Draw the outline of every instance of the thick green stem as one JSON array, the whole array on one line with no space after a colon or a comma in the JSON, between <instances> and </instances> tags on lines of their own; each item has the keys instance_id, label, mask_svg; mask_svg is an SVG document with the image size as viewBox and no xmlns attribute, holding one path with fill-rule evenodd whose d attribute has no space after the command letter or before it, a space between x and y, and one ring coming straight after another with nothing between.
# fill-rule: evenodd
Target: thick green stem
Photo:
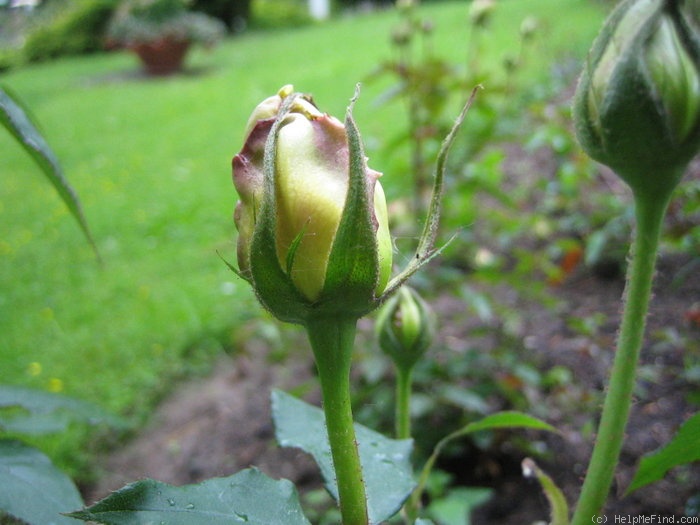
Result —
<instances>
[{"instance_id":1,"label":"thick green stem","mask_svg":"<svg viewBox=\"0 0 700 525\"><path fill-rule=\"evenodd\" d=\"M411 424L410 403L412 391L413 366L404 368L396 366L396 439L411 439ZM405 523L412 524L416 521L418 514L420 502L420 497L416 497L415 490L405 503L403 510L403 514L405 518Z\"/></svg>"},{"instance_id":2,"label":"thick green stem","mask_svg":"<svg viewBox=\"0 0 700 525\"><path fill-rule=\"evenodd\" d=\"M397 367L396 370L396 439L409 439L411 435L410 404L412 379L412 367L405 369Z\"/></svg>"},{"instance_id":3,"label":"thick green stem","mask_svg":"<svg viewBox=\"0 0 700 525\"><path fill-rule=\"evenodd\" d=\"M323 406L338 490L338 496L343 525L368 525L367 503L361 465L355 436L350 393L350 372L353 346L356 330L356 320L340 318L322 318L308 322L306 327L317 365L323 398Z\"/></svg>"},{"instance_id":4,"label":"thick green stem","mask_svg":"<svg viewBox=\"0 0 700 525\"><path fill-rule=\"evenodd\" d=\"M581 493L572 521L572 525L588 525L602 510L609 493L622 445L636 379L636 371L643 339L661 228L669 198L660 195L654 198L640 197L635 200L636 230L632 248L632 258L625 293L623 316L617 343L617 347L593 452Z\"/></svg>"}]
</instances>

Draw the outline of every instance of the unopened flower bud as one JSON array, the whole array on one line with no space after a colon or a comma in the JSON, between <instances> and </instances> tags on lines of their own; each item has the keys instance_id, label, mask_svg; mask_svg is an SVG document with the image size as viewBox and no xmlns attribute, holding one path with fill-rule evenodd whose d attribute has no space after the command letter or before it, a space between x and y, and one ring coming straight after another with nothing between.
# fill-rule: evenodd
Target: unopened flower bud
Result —
<instances>
[{"instance_id":1,"label":"unopened flower bud","mask_svg":"<svg viewBox=\"0 0 700 525\"><path fill-rule=\"evenodd\" d=\"M624 0L611 14L592 48L574 98L574 118L579 141L590 156L614 169L635 191L650 195L667 194L675 187L684 168L700 148L700 32L684 0Z\"/></svg>"},{"instance_id":2,"label":"unopened flower bud","mask_svg":"<svg viewBox=\"0 0 700 525\"><path fill-rule=\"evenodd\" d=\"M468 16L471 24L476 27L483 27L487 25L496 6L495 0L473 0L469 8Z\"/></svg>"},{"instance_id":3,"label":"unopened flower bud","mask_svg":"<svg viewBox=\"0 0 700 525\"><path fill-rule=\"evenodd\" d=\"M532 39L536 34L539 26L539 22L537 18L533 16L526 16L522 21L520 27L520 34L523 41L528 41Z\"/></svg>"},{"instance_id":4,"label":"unopened flower bud","mask_svg":"<svg viewBox=\"0 0 700 525\"><path fill-rule=\"evenodd\" d=\"M409 11L413 9L417 6L418 0L397 0L396 2L396 6L398 10L403 11Z\"/></svg>"},{"instance_id":5,"label":"unopened flower bud","mask_svg":"<svg viewBox=\"0 0 700 525\"><path fill-rule=\"evenodd\" d=\"M422 356L430 345L435 335L436 323L435 315L429 305L420 297L416 291L407 286L403 286L382 308L377 320L377 332L381 349L393 360L397 367L405 370L413 367Z\"/></svg>"},{"instance_id":6,"label":"unopened flower bud","mask_svg":"<svg viewBox=\"0 0 700 525\"><path fill-rule=\"evenodd\" d=\"M233 160L233 179L240 198L234 217L238 232L238 263L240 274L250 281L262 303L281 320L303 323L312 312L345 309L348 313L363 311L386 288L391 268L391 245L384 194L378 180L380 173L368 168L360 145L351 145L347 127L337 119L318 110L309 97L293 92L292 86L284 86L277 95L265 100L255 109L248 123L245 144Z\"/></svg>"},{"instance_id":7,"label":"unopened flower bud","mask_svg":"<svg viewBox=\"0 0 700 525\"><path fill-rule=\"evenodd\" d=\"M408 45L411 41L413 34L411 24L407 23L402 23L392 30L392 40L395 45L402 47Z\"/></svg>"}]
</instances>

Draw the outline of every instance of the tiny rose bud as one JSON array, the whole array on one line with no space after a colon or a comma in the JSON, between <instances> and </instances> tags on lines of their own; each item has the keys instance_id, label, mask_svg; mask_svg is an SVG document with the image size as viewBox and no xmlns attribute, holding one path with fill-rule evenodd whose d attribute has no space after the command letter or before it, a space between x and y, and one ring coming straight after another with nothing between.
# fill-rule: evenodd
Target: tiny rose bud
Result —
<instances>
[{"instance_id":1,"label":"tiny rose bud","mask_svg":"<svg viewBox=\"0 0 700 525\"><path fill-rule=\"evenodd\" d=\"M537 18L533 16L526 16L522 21L520 27L520 35L523 41L528 41L532 39L536 34L539 26L539 22Z\"/></svg>"},{"instance_id":2,"label":"tiny rose bud","mask_svg":"<svg viewBox=\"0 0 700 525\"><path fill-rule=\"evenodd\" d=\"M470 23L474 26L479 27L483 27L487 25L496 6L495 0L473 0L470 5L468 15Z\"/></svg>"},{"instance_id":3,"label":"tiny rose bud","mask_svg":"<svg viewBox=\"0 0 700 525\"><path fill-rule=\"evenodd\" d=\"M676 186L684 168L700 147L700 33L683 0L624 0L611 14L592 48L574 99L574 120L579 141L590 156L615 170L635 192L648 195L667 194Z\"/></svg>"},{"instance_id":4,"label":"tiny rose bud","mask_svg":"<svg viewBox=\"0 0 700 525\"><path fill-rule=\"evenodd\" d=\"M410 43L413 36L413 32L411 24L407 23L403 23L393 29L392 34L392 40L394 44L400 47L406 46Z\"/></svg>"},{"instance_id":5,"label":"tiny rose bud","mask_svg":"<svg viewBox=\"0 0 700 525\"><path fill-rule=\"evenodd\" d=\"M404 370L412 368L423 355L430 345L434 337L436 328L436 321L434 313L427 303L420 297L416 291L407 286L403 286L382 308L378 317L376 326L380 347L394 362L396 366Z\"/></svg>"},{"instance_id":6,"label":"tiny rose bud","mask_svg":"<svg viewBox=\"0 0 700 525\"><path fill-rule=\"evenodd\" d=\"M234 217L239 234L237 252L240 273L250 281L262 303L280 319L303 323L313 309L334 308L339 311L343 306L350 311L365 308L386 288L391 268L391 245L384 194L378 180L380 173L368 168L364 156L350 147L347 126L335 118L319 111L308 96L294 93L292 86L287 86L257 106L248 122L245 143L240 153L233 158L233 181L240 198ZM341 224L352 222L345 216L351 212L367 222L357 221L357 238L348 233L347 225L340 234ZM351 192L351 165L361 170L360 192ZM353 257L366 257L355 264Z\"/></svg>"},{"instance_id":7,"label":"tiny rose bud","mask_svg":"<svg viewBox=\"0 0 700 525\"><path fill-rule=\"evenodd\" d=\"M396 6L398 10L403 11L409 11L413 9L417 6L418 0L397 0L396 2Z\"/></svg>"}]
</instances>

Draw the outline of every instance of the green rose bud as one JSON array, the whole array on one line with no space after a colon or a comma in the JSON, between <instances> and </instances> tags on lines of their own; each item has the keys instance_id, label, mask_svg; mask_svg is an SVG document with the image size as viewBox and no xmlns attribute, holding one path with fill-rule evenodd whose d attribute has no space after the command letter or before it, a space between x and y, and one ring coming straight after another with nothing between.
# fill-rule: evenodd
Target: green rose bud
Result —
<instances>
[{"instance_id":1,"label":"green rose bud","mask_svg":"<svg viewBox=\"0 0 700 525\"><path fill-rule=\"evenodd\" d=\"M416 291L407 286L403 286L382 308L378 317L376 327L381 349L393 360L397 367L403 370L411 369L423 355L432 342L436 329L436 321L434 313L427 303L420 297Z\"/></svg>"},{"instance_id":2,"label":"green rose bud","mask_svg":"<svg viewBox=\"0 0 700 525\"><path fill-rule=\"evenodd\" d=\"M677 184L684 168L700 148L700 33L684 0L625 0L613 11L593 46L578 86L574 101L574 119L579 140L590 156L615 170L635 192L650 196L669 193Z\"/></svg>"},{"instance_id":3,"label":"green rose bud","mask_svg":"<svg viewBox=\"0 0 700 525\"><path fill-rule=\"evenodd\" d=\"M234 216L238 232L238 264L241 275L250 281L262 303L281 320L304 323L311 315L338 312L359 315L367 313L386 286L390 275L392 251L384 193L378 179L381 174L368 168L354 123L349 115L345 124L318 110L309 97L293 92L292 86L284 86L277 95L265 100L255 109L248 122L245 144L233 161L233 181L240 198Z\"/></svg>"}]
</instances>

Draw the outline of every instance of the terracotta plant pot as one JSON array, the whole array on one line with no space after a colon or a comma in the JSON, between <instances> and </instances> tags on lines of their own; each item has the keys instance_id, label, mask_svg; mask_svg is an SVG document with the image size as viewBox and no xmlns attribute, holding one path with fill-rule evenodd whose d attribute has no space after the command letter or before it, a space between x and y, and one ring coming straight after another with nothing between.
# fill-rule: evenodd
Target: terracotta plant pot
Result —
<instances>
[{"instance_id":1,"label":"terracotta plant pot","mask_svg":"<svg viewBox=\"0 0 700 525\"><path fill-rule=\"evenodd\" d=\"M172 74L181 71L190 42L170 39L164 39L159 41L137 44L130 47L139 57L148 75L161 76Z\"/></svg>"}]
</instances>

